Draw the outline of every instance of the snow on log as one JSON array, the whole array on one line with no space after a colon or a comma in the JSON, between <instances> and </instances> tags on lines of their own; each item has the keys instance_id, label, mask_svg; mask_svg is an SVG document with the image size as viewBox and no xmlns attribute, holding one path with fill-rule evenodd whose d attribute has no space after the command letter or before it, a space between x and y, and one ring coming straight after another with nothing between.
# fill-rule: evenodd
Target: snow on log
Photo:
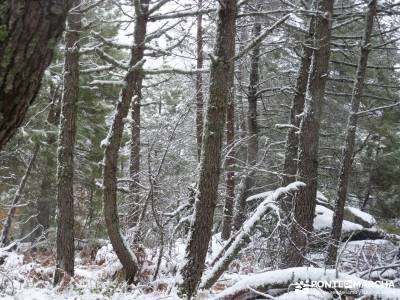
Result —
<instances>
[{"instance_id":1,"label":"snow on log","mask_svg":"<svg viewBox=\"0 0 400 300\"><path fill-rule=\"evenodd\" d=\"M324 206L320 205L316 205L315 215L314 220L314 230L319 231L320 231L332 228L332 224L333 216L334 212L328 208ZM342 233L349 232L351 232L364 229L362 228L364 227L360 225L349 221L344 220L343 222L342 229Z\"/></svg>"},{"instance_id":2,"label":"snow on log","mask_svg":"<svg viewBox=\"0 0 400 300\"><path fill-rule=\"evenodd\" d=\"M346 206L344 209L344 219L353 222L358 223L365 227L369 228L373 226L377 223L376 219L371 215L367 213L362 211L359 209L354 207Z\"/></svg>"},{"instance_id":3,"label":"snow on log","mask_svg":"<svg viewBox=\"0 0 400 300\"><path fill-rule=\"evenodd\" d=\"M336 287L328 290L331 291L335 290L349 293L349 289L338 288L339 283L347 282L358 287L352 291L359 295L366 295L382 299L397 299L400 294L400 290L391 286L390 282L380 285L371 281L364 280L352 275L341 273L336 274L336 270L332 269L326 270L322 268L302 267L296 267L280 270L270 271L258 274L246 276L231 287L226 289L211 299L216 300L232 300L242 295L249 293L255 295L252 290L262 291L264 293L269 289L275 289L280 288L288 290L291 285L295 289L300 283L310 283L318 281L330 282ZM311 290L318 290L319 288L308 287L304 290L308 292L303 299L308 299L307 296L313 295ZM293 295L297 291L288 293ZM294 297L292 299L298 299Z\"/></svg>"}]
</instances>

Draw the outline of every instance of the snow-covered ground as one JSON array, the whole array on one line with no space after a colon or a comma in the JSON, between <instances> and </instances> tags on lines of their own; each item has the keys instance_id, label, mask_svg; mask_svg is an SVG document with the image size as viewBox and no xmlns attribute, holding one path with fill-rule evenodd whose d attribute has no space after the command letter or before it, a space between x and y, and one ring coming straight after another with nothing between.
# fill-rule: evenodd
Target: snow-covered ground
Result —
<instances>
[{"instance_id":1,"label":"snow-covered ground","mask_svg":"<svg viewBox=\"0 0 400 300\"><path fill-rule=\"evenodd\" d=\"M2 262L0 266L1 283L0 288L0 299L11 300L137 300L154 300L158 299L175 300L179 299L174 288L174 277L176 273L176 269L184 254L184 241L178 240L170 254L162 261L160 276L154 281L152 277L155 267L152 261L150 252L146 253L146 257L140 275L140 283L135 286L127 286L123 281L120 264L111 246L107 245L99 249L94 260L80 255L76 260L75 278L62 283L58 288L52 288L52 276L54 269L54 260L51 253L21 253L1 251L0 256ZM361 278L362 271L352 274L340 273L336 276L336 270L326 270L322 268L309 268L305 267L244 274L235 272L233 266L211 290L202 291L196 299L236 299L232 296L242 293L258 293L262 295L266 287L286 287L286 293L277 295L274 299L332 299L332 291L328 291L317 288L295 288L299 282L307 282L319 280L350 280L367 283L372 282ZM374 249L379 252L392 249L396 246L387 240L376 240L374 241L356 241L346 244L346 253L351 256L362 248L370 252ZM392 287L383 287L377 286L372 288L367 285L362 291L372 295L382 297L382 299L400 299L400 289ZM371 270L369 278L376 280L384 278L398 278L398 268L394 267L375 271ZM208 261L222 249L222 243L218 235L214 235ZM394 279L393 284L399 283Z\"/></svg>"},{"instance_id":2,"label":"snow-covered ground","mask_svg":"<svg viewBox=\"0 0 400 300\"><path fill-rule=\"evenodd\" d=\"M26 247L19 247L17 251L10 251L6 248L0 249L0 299L11 300L152 300L160 299L179 300L174 286L177 275L177 271L185 256L185 240L179 238L164 254L158 269L159 249L141 249L140 256L136 253L141 266L138 276L138 284L129 286L125 283L122 267L111 245L103 242L101 248L82 249L76 256L74 278L67 278L55 289L52 284L55 261L53 252L45 251L33 251ZM339 271L308 267L274 270L269 267L261 266L255 256L248 255L248 249L260 247L264 243L255 237L243 254L237 257L215 285L209 290L201 291L195 300L208 299L233 300L238 295L246 300L251 296L259 295L261 300L266 291L270 294L276 293L275 299L333 299L333 294L341 291L337 289L325 289L300 285L317 280L333 281L358 281L366 286L353 291L359 295L366 294L383 299L400 299L400 263L397 244L400 239L393 241L386 239L355 241L341 244ZM327 207L330 202L319 192L320 205L316 207L314 229L318 232L329 231L332 225L333 211ZM266 192L247 200L265 199L254 212L253 216L243 226L242 230L245 234L247 229L256 224L263 212L268 210L271 201L278 197L279 193ZM224 248L227 254L224 243L219 234L215 234L212 239L206 262L207 268L203 279L213 272L217 264L210 268L211 263ZM377 231L376 220L370 215L352 207L345 207L351 214L368 226L367 230ZM363 231L366 227L355 222L343 221L343 233ZM393 286L371 286L372 281L389 280ZM320 255L324 253L315 253L315 259Z\"/></svg>"}]
</instances>

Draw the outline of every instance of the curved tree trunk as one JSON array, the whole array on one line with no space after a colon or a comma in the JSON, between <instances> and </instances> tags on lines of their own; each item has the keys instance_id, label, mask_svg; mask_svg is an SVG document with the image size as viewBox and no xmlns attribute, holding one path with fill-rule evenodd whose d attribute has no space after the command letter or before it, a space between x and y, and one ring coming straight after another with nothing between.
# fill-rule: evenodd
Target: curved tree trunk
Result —
<instances>
[{"instance_id":1,"label":"curved tree trunk","mask_svg":"<svg viewBox=\"0 0 400 300\"><path fill-rule=\"evenodd\" d=\"M235 38L236 0L221 0L218 12L217 30L216 39L210 75L209 101L207 106L206 119L203 135L203 139L199 179L199 187L195 204L195 209L187 244L185 258L185 263L180 271L182 282L178 282L180 295L186 295L190 300L195 294L203 272L209 242L211 238L213 222L214 212L217 202L217 192L220 173L221 151L224 126L226 118L227 102L233 78L234 64L233 59L235 51Z\"/></svg>"},{"instance_id":2,"label":"curved tree trunk","mask_svg":"<svg viewBox=\"0 0 400 300\"><path fill-rule=\"evenodd\" d=\"M56 241L57 247L56 264L56 268L54 276L54 285L57 285L62 279L65 273L72 277L74 273L74 195L73 191L74 167L74 154L76 134L76 115L77 111L76 106L79 95L79 44L81 25L80 0L76 0L73 4L74 8L70 11L67 19L68 25L67 31L65 35L65 57L64 74L63 95L61 105L61 111L58 146L57 175L57 203L58 207L57 226L57 237Z\"/></svg>"},{"instance_id":3,"label":"curved tree trunk","mask_svg":"<svg viewBox=\"0 0 400 300\"><path fill-rule=\"evenodd\" d=\"M342 152L342 158L340 166L340 173L338 182L336 199L331 236L334 243L329 245L326 260L326 264L331 265L335 263L337 254L337 250L341 236L344 208L347 197L347 193L349 177L351 171L352 159L354 151L355 139L357 124L357 115L361 100L367 65L370 44L370 40L373 28L374 18L376 14L377 0L371 0L368 5L368 11L366 15L364 35L355 79L351 101L351 109L347 124L346 130L345 143Z\"/></svg>"},{"instance_id":4,"label":"curved tree trunk","mask_svg":"<svg viewBox=\"0 0 400 300\"><path fill-rule=\"evenodd\" d=\"M120 93L120 97L111 127L108 134L107 139L104 157L103 179L104 191L104 214L109 237L115 251L124 269L128 283L132 283L138 269L136 257L130 250L125 243L120 231L117 204L117 174L118 156L124 125L123 119L127 116L132 99L136 104L138 96L135 93L139 83L142 79L142 61L144 50L144 41L146 33L148 14L148 8L149 0L138 0L135 6L136 18L135 18L134 41L131 53L130 64L130 69L124 78L125 84Z\"/></svg>"},{"instance_id":5,"label":"curved tree trunk","mask_svg":"<svg viewBox=\"0 0 400 300\"><path fill-rule=\"evenodd\" d=\"M0 4L0 117L0 150L14 134L23 120L27 110L37 94L45 70L51 61L55 47L64 29L67 14L74 0L55 1L41 0L3 0Z\"/></svg>"},{"instance_id":6,"label":"curved tree trunk","mask_svg":"<svg viewBox=\"0 0 400 300\"><path fill-rule=\"evenodd\" d=\"M294 201L294 220L290 235L291 244L288 250L288 266L298 266L303 264L304 258L307 248L309 236L313 229L313 222L315 210L318 178L318 159L319 133L322 114L322 105L324 100L326 81L327 81L330 55L330 44L333 4L333 0L320 0L314 2L314 9L320 12L315 18L314 49L311 64L304 111L300 126L298 166L298 180L306 183L306 187L296 194Z\"/></svg>"}]
</instances>

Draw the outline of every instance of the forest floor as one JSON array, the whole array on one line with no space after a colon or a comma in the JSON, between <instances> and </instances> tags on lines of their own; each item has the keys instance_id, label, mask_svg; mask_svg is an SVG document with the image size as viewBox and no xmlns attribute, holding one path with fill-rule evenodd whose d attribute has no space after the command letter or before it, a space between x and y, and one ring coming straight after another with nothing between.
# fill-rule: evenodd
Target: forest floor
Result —
<instances>
[{"instance_id":1,"label":"forest floor","mask_svg":"<svg viewBox=\"0 0 400 300\"><path fill-rule=\"evenodd\" d=\"M7 300L118 300L151 300L160 299L175 300L179 299L174 288L175 277L178 266L184 255L184 245L183 241L179 241L164 254L156 277L158 251L143 250L139 256L142 266L138 277L139 283L132 287L124 283L120 264L110 244L106 245L95 251L85 246L77 255L74 278L67 278L56 288L52 287L52 282L55 263L53 253L46 251L37 251L20 249L12 251L0 251L0 298ZM275 284L279 285L300 282L304 279L319 280L325 280L332 279L335 275L335 270L325 270L321 268L296 268L272 271L266 270L259 270L256 266L255 256L251 257L243 255L235 261L212 290L201 293L197 299L249 299L244 291L253 286L255 291L258 287ZM342 256L341 271L347 273L340 273L338 278L349 280L390 280L394 283L395 287L399 287L399 264L397 258L398 247L389 240L367 240L349 242ZM273 299L331 299L333 294L324 290L312 288L293 289ZM386 289L378 287L374 290L375 296L380 296L384 299L400 299L400 289L391 287ZM209 254L209 259L222 248L221 241L214 237L212 250ZM318 254L313 258L318 262ZM263 299L261 292L259 299ZM239 294L243 298L236 298Z\"/></svg>"}]
</instances>

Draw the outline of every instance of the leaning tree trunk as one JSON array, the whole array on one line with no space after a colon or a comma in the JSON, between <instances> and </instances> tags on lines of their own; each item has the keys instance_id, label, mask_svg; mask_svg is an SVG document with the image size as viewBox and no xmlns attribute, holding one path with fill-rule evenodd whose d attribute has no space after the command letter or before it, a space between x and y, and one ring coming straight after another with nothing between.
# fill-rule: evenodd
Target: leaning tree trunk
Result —
<instances>
[{"instance_id":1,"label":"leaning tree trunk","mask_svg":"<svg viewBox=\"0 0 400 300\"><path fill-rule=\"evenodd\" d=\"M190 298L194 296L205 266L205 260L212 231L214 212L217 201L217 194L220 171L221 153L222 140L230 90L233 79L234 64L233 59L235 51L235 38L236 0L221 0L218 15L216 39L213 57L211 62L209 96L209 101L207 107L205 127L203 133L203 139L197 199L195 203L195 209L187 244L185 258L185 262L180 271L182 281L178 282L180 294Z\"/></svg>"},{"instance_id":2,"label":"leaning tree trunk","mask_svg":"<svg viewBox=\"0 0 400 300\"><path fill-rule=\"evenodd\" d=\"M74 0L55 1L41 0L3 0L0 4L0 150L14 134L23 120L27 110L38 92L44 72L51 61L55 47L63 31L67 14Z\"/></svg>"},{"instance_id":3,"label":"leaning tree trunk","mask_svg":"<svg viewBox=\"0 0 400 300\"><path fill-rule=\"evenodd\" d=\"M74 166L74 154L76 134L76 123L77 105L79 94L79 44L81 25L80 0L76 0L73 4L76 8L74 8L70 11L67 19L68 25L67 31L65 35L65 53L63 95L61 103L61 111L58 146L57 175L57 204L58 208L57 225L57 233L56 244L57 248L56 259L56 268L54 276L54 285L60 283L65 273L72 277L74 273L74 196L73 192Z\"/></svg>"},{"instance_id":4,"label":"leaning tree trunk","mask_svg":"<svg viewBox=\"0 0 400 300\"><path fill-rule=\"evenodd\" d=\"M198 72L196 75L196 126L197 148L198 159L200 162L202 142L203 126L203 82L202 73ZM196 52L197 50L197 69L203 69L203 39L202 18L202 14L197 15L197 34L196 39L197 47ZM202 7L202 0L198 0L198 9L200 10Z\"/></svg>"},{"instance_id":5,"label":"leaning tree trunk","mask_svg":"<svg viewBox=\"0 0 400 300\"><path fill-rule=\"evenodd\" d=\"M228 108L227 113L226 129L227 151L227 155L225 163L226 175L226 193L224 205L222 225L221 238L225 240L229 239L231 233L232 225L233 213L233 209L235 189L235 178L234 180L235 173L234 169L235 155L235 151L234 147L235 141L235 105L234 103L235 99L234 95L234 91L232 91L229 100ZM233 81L232 86L233 88Z\"/></svg>"},{"instance_id":6,"label":"leaning tree trunk","mask_svg":"<svg viewBox=\"0 0 400 300\"><path fill-rule=\"evenodd\" d=\"M334 1L330 0L320 0L314 2L314 10L319 12L315 18L314 41L313 54L311 64L304 110L300 126L299 141L298 168L298 180L302 181L306 183L306 187L296 194L294 201L294 220L290 235L291 244L288 250L287 266L298 266L303 264L309 237L313 229L313 223L316 201L318 169L318 156L319 134L324 96L329 67L332 14Z\"/></svg>"},{"instance_id":7,"label":"leaning tree trunk","mask_svg":"<svg viewBox=\"0 0 400 300\"><path fill-rule=\"evenodd\" d=\"M3 247L7 245L8 241L9 229L10 231L12 221L17 207L16 207L19 202L21 198L27 181L29 177L34 164L41 145L37 143L34 150L33 155L29 162L28 166L23 177L22 178L14 197L12 201L10 209L3 223L3 226L0 238L0 247Z\"/></svg>"},{"instance_id":8,"label":"leaning tree trunk","mask_svg":"<svg viewBox=\"0 0 400 300\"><path fill-rule=\"evenodd\" d=\"M370 43L374 20L376 14L377 0L371 0L368 5L368 11L365 18L365 26L364 33L356 75L351 100L351 109L346 128L345 143L342 152L342 158L340 166L340 173L338 182L337 191L331 236L334 243L328 245L328 251L326 259L326 264L331 265L335 263L337 254L337 250L341 236L344 208L347 196L349 176L351 171L352 160L354 149L357 124L357 114L359 109L367 67L368 56L370 47Z\"/></svg>"},{"instance_id":9,"label":"leaning tree trunk","mask_svg":"<svg viewBox=\"0 0 400 300\"><path fill-rule=\"evenodd\" d=\"M138 81L142 80L142 62L144 50L144 41L146 34L148 15L148 8L149 0L140 0L135 7L136 16L135 20L134 39L134 43L131 51L130 68L125 77L125 84L121 90L119 100L111 127L108 133L104 157L103 177L104 193L104 213L106 224L108 234L113 247L125 271L126 279L128 283L132 283L138 269L136 257L130 250L125 243L120 231L117 204L117 176L118 154L122 137L124 125L124 119L127 115L133 97L138 98L135 94Z\"/></svg>"},{"instance_id":10,"label":"leaning tree trunk","mask_svg":"<svg viewBox=\"0 0 400 300\"><path fill-rule=\"evenodd\" d=\"M247 132L248 137L247 148L247 158L246 158L248 167L251 168L255 166L257 162L258 148L258 134L257 111L257 101L258 97L257 94L259 82L259 77L260 43L258 43L252 51L250 58L251 59L248 91ZM236 213L234 223L235 230L239 230L246 218L246 201L249 191L254 183L253 176L254 170L250 169L250 171L244 174L239 185L236 200ZM257 21L253 27L253 39L260 35L261 29L261 24Z\"/></svg>"}]
</instances>

